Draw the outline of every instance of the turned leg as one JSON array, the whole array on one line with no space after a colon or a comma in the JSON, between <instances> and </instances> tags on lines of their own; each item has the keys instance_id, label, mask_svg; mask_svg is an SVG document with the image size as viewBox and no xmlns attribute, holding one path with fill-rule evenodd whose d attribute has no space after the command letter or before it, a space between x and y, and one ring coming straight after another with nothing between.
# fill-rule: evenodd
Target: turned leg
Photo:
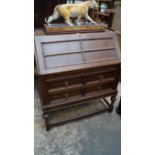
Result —
<instances>
[{"instance_id":1,"label":"turned leg","mask_svg":"<svg viewBox=\"0 0 155 155\"><path fill-rule=\"evenodd\" d=\"M116 100L116 95L112 95L114 96L111 96L111 104L110 105L109 112L112 112L113 111L114 103Z\"/></svg>"},{"instance_id":2,"label":"turned leg","mask_svg":"<svg viewBox=\"0 0 155 155\"><path fill-rule=\"evenodd\" d=\"M49 120L49 116L50 115L47 114L43 115L43 117L45 121L46 129L48 132L50 129Z\"/></svg>"}]
</instances>

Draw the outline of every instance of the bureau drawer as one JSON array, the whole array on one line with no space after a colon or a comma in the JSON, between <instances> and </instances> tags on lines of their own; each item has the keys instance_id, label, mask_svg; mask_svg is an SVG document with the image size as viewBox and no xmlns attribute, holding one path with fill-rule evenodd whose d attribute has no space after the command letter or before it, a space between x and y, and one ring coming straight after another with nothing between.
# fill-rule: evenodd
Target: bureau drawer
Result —
<instances>
[{"instance_id":1,"label":"bureau drawer","mask_svg":"<svg viewBox=\"0 0 155 155\"><path fill-rule=\"evenodd\" d=\"M78 84L83 83L83 84L89 82L99 80L105 79L110 77L114 77L114 79L116 75L115 74L118 70L115 68L111 68L107 69L93 70L92 70L85 72L80 72L78 75L75 71L75 73L70 73L62 75L61 74L59 75L53 75L46 78L48 79L45 79L46 85L48 90L49 89L59 88L62 87L69 86Z\"/></svg>"},{"instance_id":2,"label":"bureau drawer","mask_svg":"<svg viewBox=\"0 0 155 155\"><path fill-rule=\"evenodd\" d=\"M50 102L51 100L68 99L71 97L76 96L80 96L78 95L84 96L90 93L95 92L99 92L105 89L112 88L115 81L115 79L111 77L112 78L107 78L103 80L96 80L89 82L91 81L84 83L86 84L80 83L72 85L65 86L57 88L51 89L48 90L48 101Z\"/></svg>"},{"instance_id":3,"label":"bureau drawer","mask_svg":"<svg viewBox=\"0 0 155 155\"><path fill-rule=\"evenodd\" d=\"M60 75L55 75L51 77L47 77L45 80L47 91L48 102L50 102L56 100L62 99L66 100L74 96L84 96L90 93L95 92L99 92L104 90L105 89L113 89L115 84L116 82L117 84L117 75L119 71L116 67L114 68L110 67L109 69L108 67L106 68L101 69L86 71L88 72L80 72L78 75L75 71L75 74L73 73L64 74L64 76Z\"/></svg>"}]
</instances>

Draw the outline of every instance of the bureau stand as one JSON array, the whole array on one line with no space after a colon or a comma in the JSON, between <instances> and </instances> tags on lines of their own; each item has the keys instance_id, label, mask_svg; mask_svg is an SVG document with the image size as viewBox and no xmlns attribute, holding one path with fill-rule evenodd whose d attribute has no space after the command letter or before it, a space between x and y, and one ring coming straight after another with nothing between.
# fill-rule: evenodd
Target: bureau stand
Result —
<instances>
[{"instance_id":1,"label":"bureau stand","mask_svg":"<svg viewBox=\"0 0 155 155\"><path fill-rule=\"evenodd\" d=\"M42 30L40 30L35 33L35 59L37 67L37 75L39 92L42 105L43 117L45 121L46 129L49 130L53 126L63 124L75 120L98 114L105 111L112 112L114 103L116 99L117 91L117 86L119 82L120 72L120 51L119 46L115 32L108 30L103 31L103 30L97 32L95 31L67 33L63 34L63 33L48 35ZM66 111L66 116L61 120L53 119L57 112L61 113L66 110L71 112L78 109L80 111L79 107L81 107L81 113L76 114L74 117L65 117L70 114ZM83 111L86 106L92 107L92 111L88 111L83 113ZM99 106L94 105L98 103L104 107L97 109ZM105 98L110 96L110 102ZM104 100L104 106L102 105ZM96 98L98 101L96 102Z\"/></svg>"}]
</instances>

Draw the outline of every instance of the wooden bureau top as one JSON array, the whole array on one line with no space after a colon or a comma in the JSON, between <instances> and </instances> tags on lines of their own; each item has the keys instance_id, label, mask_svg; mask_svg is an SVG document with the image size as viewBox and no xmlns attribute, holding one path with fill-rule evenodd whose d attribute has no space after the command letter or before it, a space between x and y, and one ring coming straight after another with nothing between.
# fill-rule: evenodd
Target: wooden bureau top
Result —
<instances>
[{"instance_id":1,"label":"wooden bureau top","mask_svg":"<svg viewBox=\"0 0 155 155\"><path fill-rule=\"evenodd\" d=\"M65 72L84 69L88 69L97 67L101 67L111 65L120 64L120 51L118 41L116 35L116 33L111 31L86 33L63 34L53 35L46 35L43 31L37 30L39 31L35 31L35 57L37 65L37 70L39 75L43 75L57 73Z\"/></svg>"}]
</instances>

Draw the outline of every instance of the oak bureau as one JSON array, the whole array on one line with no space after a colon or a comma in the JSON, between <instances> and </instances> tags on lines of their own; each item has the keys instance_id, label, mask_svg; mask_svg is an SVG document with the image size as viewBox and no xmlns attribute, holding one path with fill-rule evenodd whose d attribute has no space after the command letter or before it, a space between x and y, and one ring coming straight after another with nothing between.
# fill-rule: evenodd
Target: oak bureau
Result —
<instances>
[{"instance_id":1,"label":"oak bureau","mask_svg":"<svg viewBox=\"0 0 155 155\"><path fill-rule=\"evenodd\" d=\"M113 105L116 99L117 91L117 86L119 81L120 73L120 51L118 41L115 32L109 30L98 32L78 33L60 34L47 35L41 30L35 33L35 59L37 67L37 71L38 83L41 101L42 102L43 118L45 119L46 129L49 130L51 126L63 123L72 120L81 118L105 111L111 112L113 109ZM104 100L108 107L97 111L88 113L84 115L80 115L76 117L67 120L59 121L53 124L50 123L51 115L56 111L60 111L63 109L67 109L78 106L92 100L101 98ZM107 101L106 97L111 97L111 102Z\"/></svg>"}]
</instances>

